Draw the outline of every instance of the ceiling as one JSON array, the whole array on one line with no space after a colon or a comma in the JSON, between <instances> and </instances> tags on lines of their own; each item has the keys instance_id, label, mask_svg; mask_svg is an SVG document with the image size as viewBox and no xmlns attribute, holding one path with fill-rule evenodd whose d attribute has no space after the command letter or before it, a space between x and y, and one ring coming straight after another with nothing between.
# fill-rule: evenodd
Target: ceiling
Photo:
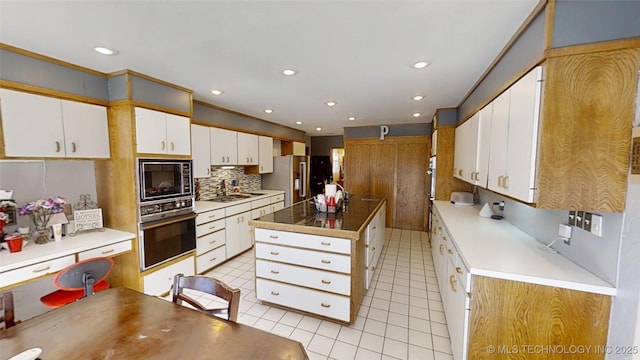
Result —
<instances>
[{"instance_id":1,"label":"ceiling","mask_svg":"<svg viewBox=\"0 0 640 360\"><path fill-rule=\"evenodd\" d=\"M457 107L537 4L539 0L316 1L306 0L288 1L12 1L0 0L0 42L106 73L129 69L193 90L193 98L224 108L304 131L310 136L340 135L346 126L388 125L430 122L436 108ZM98 45L114 48L120 53L115 56L100 55L91 49ZM430 63L425 69L414 69L413 64L422 60ZM295 69L298 73L293 76L283 76L282 69ZM222 95L211 95L212 88L224 91ZM423 101L412 100L414 95L424 95ZM329 101L337 102L332 108L324 104Z\"/></svg>"}]
</instances>

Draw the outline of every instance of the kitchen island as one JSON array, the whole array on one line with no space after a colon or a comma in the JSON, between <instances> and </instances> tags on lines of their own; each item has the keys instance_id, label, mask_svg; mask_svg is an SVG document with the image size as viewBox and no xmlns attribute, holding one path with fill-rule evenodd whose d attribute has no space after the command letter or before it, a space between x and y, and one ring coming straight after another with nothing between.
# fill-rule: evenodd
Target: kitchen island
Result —
<instances>
[{"instance_id":1,"label":"kitchen island","mask_svg":"<svg viewBox=\"0 0 640 360\"><path fill-rule=\"evenodd\" d=\"M250 226L254 227L256 295L257 299L270 304L311 314L345 324L354 323L362 299L372 278L384 241L385 214L386 202L384 196L364 195L351 195L349 202L336 214L317 212L311 200L301 202L249 222Z\"/></svg>"}]
</instances>

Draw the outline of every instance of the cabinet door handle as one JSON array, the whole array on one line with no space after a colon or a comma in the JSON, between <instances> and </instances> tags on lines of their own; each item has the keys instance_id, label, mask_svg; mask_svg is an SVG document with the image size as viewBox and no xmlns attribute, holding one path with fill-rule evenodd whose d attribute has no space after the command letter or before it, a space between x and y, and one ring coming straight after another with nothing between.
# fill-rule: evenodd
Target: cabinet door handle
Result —
<instances>
[{"instance_id":1,"label":"cabinet door handle","mask_svg":"<svg viewBox=\"0 0 640 360\"><path fill-rule=\"evenodd\" d=\"M103 251L100 253L104 255L115 252L115 249L110 249L108 250Z\"/></svg>"},{"instance_id":2,"label":"cabinet door handle","mask_svg":"<svg viewBox=\"0 0 640 360\"><path fill-rule=\"evenodd\" d=\"M165 141L161 141L161 150L165 150L166 146Z\"/></svg>"},{"instance_id":3,"label":"cabinet door handle","mask_svg":"<svg viewBox=\"0 0 640 360\"><path fill-rule=\"evenodd\" d=\"M456 272L459 274L463 274L462 269L461 271L461 267L456 267Z\"/></svg>"},{"instance_id":4,"label":"cabinet door handle","mask_svg":"<svg viewBox=\"0 0 640 360\"><path fill-rule=\"evenodd\" d=\"M279 254L279 252L271 251L270 254L276 256L280 255Z\"/></svg>"},{"instance_id":5,"label":"cabinet door handle","mask_svg":"<svg viewBox=\"0 0 640 360\"><path fill-rule=\"evenodd\" d=\"M49 270L51 266L49 265L44 268L38 269L34 269L32 272L36 273L45 271Z\"/></svg>"},{"instance_id":6,"label":"cabinet door handle","mask_svg":"<svg viewBox=\"0 0 640 360\"><path fill-rule=\"evenodd\" d=\"M448 253L451 255L455 254L454 253L452 249L448 249Z\"/></svg>"},{"instance_id":7,"label":"cabinet door handle","mask_svg":"<svg viewBox=\"0 0 640 360\"><path fill-rule=\"evenodd\" d=\"M74 142L72 142L72 153L75 153L76 151L76 143Z\"/></svg>"},{"instance_id":8,"label":"cabinet door handle","mask_svg":"<svg viewBox=\"0 0 640 360\"><path fill-rule=\"evenodd\" d=\"M273 274L279 274L279 271L277 270L271 270L270 272Z\"/></svg>"},{"instance_id":9,"label":"cabinet door handle","mask_svg":"<svg viewBox=\"0 0 640 360\"><path fill-rule=\"evenodd\" d=\"M174 143L172 142L170 143L171 147L171 151L173 151L175 148Z\"/></svg>"},{"instance_id":10,"label":"cabinet door handle","mask_svg":"<svg viewBox=\"0 0 640 360\"><path fill-rule=\"evenodd\" d=\"M328 246L332 245L331 244L330 242L323 242L325 241L321 242L321 245Z\"/></svg>"},{"instance_id":11,"label":"cabinet door handle","mask_svg":"<svg viewBox=\"0 0 640 360\"><path fill-rule=\"evenodd\" d=\"M456 284L455 275L450 275L450 276L449 280L452 292L457 292L456 288Z\"/></svg>"},{"instance_id":12,"label":"cabinet door handle","mask_svg":"<svg viewBox=\"0 0 640 360\"><path fill-rule=\"evenodd\" d=\"M239 221L244 222L245 221L244 216L241 216L241 220Z\"/></svg>"},{"instance_id":13,"label":"cabinet door handle","mask_svg":"<svg viewBox=\"0 0 640 360\"><path fill-rule=\"evenodd\" d=\"M330 260L326 260L324 259L320 261L325 264L329 264L332 262Z\"/></svg>"},{"instance_id":14,"label":"cabinet door handle","mask_svg":"<svg viewBox=\"0 0 640 360\"><path fill-rule=\"evenodd\" d=\"M331 281L329 280L322 280L320 281L324 284L331 284Z\"/></svg>"},{"instance_id":15,"label":"cabinet door handle","mask_svg":"<svg viewBox=\"0 0 640 360\"><path fill-rule=\"evenodd\" d=\"M207 168L207 173L209 176L210 172L210 168Z\"/></svg>"},{"instance_id":16,"label":"cabinet door handle","mask_svg":"<svg viewBox=\"0 0 640 360\"><path fill-rule=\"evenodd\" d=\"M325 303L321 303L321 306L326 308L330 308L332 306L329 304Z\"/></svg>"},{"instance_id":17,"label":"cabinet door handle","mask_svg":"<svg viewBox=\"0 0 640 360\"><path fill-rule=\"evenodd\" d=\"M246 162L249 163L250 161L248 157L247 158Z\"/></svg>"},{"instance_id":18,"label":"cabinet door handle","mask_svg":"<svg viewBox=\"0 0 640 360\"><path fill-rule=\"evenodd\" d=\"M503 185L502 186L502 181L504 177L504 175L503 177L502 175L498 177L498 179L497 183L498 187L502 187Z\"/></svg>"},{"instance_id":19,"label":"cabinet door handle","mask_svg":"<svg viewBox=\"0 0 640 360\"><path fill-rule=\"evenodd\" d=\"M279 292L273 291L271 291L271 295L278 296L279 296Z\"/></svg>"},{"instance_id":20,"label":"cabinet door handle","mask_svg":"<svg viewBox=\"0 0 640 360\"><path fill-rule=\"evenodd\" d=\"M444 246L442 243L439 248L441 255L444 255Z\"/></svg>"},{"instance_id":21,"label":"cabinet door handle","mask_svg":"<svg viewBox=\"0 0 640 360\"><path fill-rule=\"evenodd\" d=\"M225 162L225 158L223 155L221 161L223 163Z\"/></svg>"},{"instance_id":22,"label":"cabinet door handle","mask_svg":"<svg viewBox=\"0 0 640 360\"><path fill-rule=\"evenodd\" d=\"M55 142L56 146L56 154L58 151L59 153L61 149L60 142L58 141Z\"/></svg>"},{"instance_id":23,"label":"cabinet door handle","mask_svg":"<svg viewBox=\"0 0 640 360\"><path fill-rule=\"evenodd\" d=\"M226 158L227 163L231 162L230 161L228 155Z\"/></svg>"},{"instance_id":24,"label":"cabinet door handle","mask_svg":"<svg viewBox=\"0 0 640 360\"><path fill-rule=\"evenodd\" d=\"M508 182L509 176L505 176L503 182L503 187L506 189L508 189Z\"/></svg>"},{"instance_id":25,"label":"cabinet door handle","mask_svg":"<svg viewBox=\"0 0 640 360\"><path fill-rule=\"evenodd\" d=\"M236 218L237 225L238 224L240 223L240 218Z\"/></svg>"},{"instance_id":26,"label":"cabinet door handle","mask_svg":"<svg viewBox=\"0 0 640 360\"><path fill-rule=\"evenodd\" d=\"M372 251L375 252L376 248L374 247L372 247Z\"/></svg>"},{"instance_id":27,"label":"cabinet door handle","mask_svg":"<svg viewBox=\"0 0 640 360\"><path fill-rule=\"evenodd\" d=\"M448 240L446 236L442 236L442 238L445 242L446 241Z\"/></svg>"}]
</instances>

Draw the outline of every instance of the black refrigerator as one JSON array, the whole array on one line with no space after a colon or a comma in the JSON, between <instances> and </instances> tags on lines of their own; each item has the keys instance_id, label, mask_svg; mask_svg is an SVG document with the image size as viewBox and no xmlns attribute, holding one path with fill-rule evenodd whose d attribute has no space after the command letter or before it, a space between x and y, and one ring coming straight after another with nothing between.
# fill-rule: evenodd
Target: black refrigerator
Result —
<instances>
[{"instance_id":1,"label":"black refrigerator","mask_svg":"<svg viewBox=\"0 0 640 360\"><path fill-rule=\"evenodd\" d=\"M324 184L333 182L333 177L331 161L331 156L311 156L310 161L310 185L309 183L311 196L324 193Z\"/></svg>"}]
</instances>

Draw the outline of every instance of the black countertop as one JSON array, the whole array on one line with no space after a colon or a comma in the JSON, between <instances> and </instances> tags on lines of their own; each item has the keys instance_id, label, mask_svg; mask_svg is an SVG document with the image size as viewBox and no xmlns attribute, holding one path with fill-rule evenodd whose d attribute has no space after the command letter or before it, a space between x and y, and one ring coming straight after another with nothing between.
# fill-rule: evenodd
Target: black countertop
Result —
<instances>
[{"instance_id":1,"label":"black countertop","mask_svg":"<svg viewBox=\"0 0 640 360\"><path fill-rule=\"evenodd\" d=\"M324 213L316 210L312 199L299 202L291 206L250 221L249 225L262 228L322 235L350 238L355 240L359 238L360 232L364 230L378 209L385 202L385 197L380 195L362 195L352 194L349 201L342 204L341 210L336 213Z\"/></svg>"}]
</instances>

